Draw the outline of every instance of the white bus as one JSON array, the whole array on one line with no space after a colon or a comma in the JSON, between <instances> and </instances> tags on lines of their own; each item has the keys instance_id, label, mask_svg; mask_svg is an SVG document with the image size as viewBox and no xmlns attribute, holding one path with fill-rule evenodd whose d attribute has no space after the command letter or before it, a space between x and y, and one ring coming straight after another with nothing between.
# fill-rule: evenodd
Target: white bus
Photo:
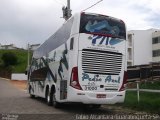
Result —
<instances>
[{"instance_id":1,"label":"white bus","mask_svg":"<svg viewBox=\"0 0 160 120\"><path fill-rule=\"evenodd\" d=\"M29 71L28 72L28 87L29 93L31 97L38 96L45 98L48 104L57 107L62 103L81 103L89 105L98 106L102 104L111 104L120 103L124 101L125 95L125 86L127 78L126 69L126 29L125 25L123 21L112 17L98 14L88 13L83 12L81 13L77 13L64 23L62 27L56 32L37 49L33 54L33 56Z\"/></svg>"}]
</instances>

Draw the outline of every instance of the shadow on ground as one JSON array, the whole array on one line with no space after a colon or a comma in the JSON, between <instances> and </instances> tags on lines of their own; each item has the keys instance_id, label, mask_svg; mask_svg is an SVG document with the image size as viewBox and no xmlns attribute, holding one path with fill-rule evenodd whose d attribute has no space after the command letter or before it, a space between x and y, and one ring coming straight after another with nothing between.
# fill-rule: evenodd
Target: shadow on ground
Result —
<instances>
[{"instance_id":1,"label":"shadow on ground","mask_svg":"<svg viewBox=\"0 0 160 120\"><path fill-rule=\"evenodd\" d=\"M59 108L54 108L54 107L55 106L51 106L49 107L53 107L53 108L53 109L57 109L67 113L76 114L114 114L115 112L106 108L107 107L102 106L99 108L95 108L89 107L79 103L67 103L65 104L61 104ZM32 99L47 105L47 104L44 98L37 97L35 98L30 98Z\"/></svg>"}]
</instances>

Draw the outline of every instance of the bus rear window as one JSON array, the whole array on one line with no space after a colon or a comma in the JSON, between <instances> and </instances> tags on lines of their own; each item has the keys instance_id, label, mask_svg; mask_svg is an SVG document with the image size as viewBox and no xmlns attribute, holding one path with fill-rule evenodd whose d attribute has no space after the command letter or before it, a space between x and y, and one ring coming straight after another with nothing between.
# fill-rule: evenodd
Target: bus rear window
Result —
<instances>
[{"instance_id":1,"label":"bus rear window","mask_svg":"<svg viewBox=\"0 0 160 120\"><path fill-rule=\"evenodd\" d=\"M110 35L108 36L124 39L126 39L126 31L125 26L123 22L124 21L121 21L117 19L112 18L107 16L97 15L82 14L81 16L80 25L80 33L98 34L101 35Z\"/></svg>"}]
</instances>

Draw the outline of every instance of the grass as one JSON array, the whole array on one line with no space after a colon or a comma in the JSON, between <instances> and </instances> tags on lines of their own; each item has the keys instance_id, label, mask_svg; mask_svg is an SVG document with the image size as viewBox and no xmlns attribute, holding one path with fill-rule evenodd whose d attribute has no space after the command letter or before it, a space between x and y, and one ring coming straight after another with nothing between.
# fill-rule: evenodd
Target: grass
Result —
<instances>
[{"instance_id":1,"label":"grass","mask_svg":"<svg viewBox=\"0 0 160 120\"><path fill-rule=\"evenodd\" d=\"M140 84L140 89L149 89L160 90L160 80L158 81L146 82L145 84L145 82Z\"/></svg>"},{"instance_id":2,"label":"grass","mask_svg":"<svg viewBox=\"0 0 160 120\"><path fill-rule=\"evenodd\" d=\"M1 56L4 54L2 53L10 52L14 53L18 58L18 64L14 66L12 66L12 73L24 73L26 69L27 65L27 63L28 51L26 50L0 50L0 61L1 69L4 69L2 67L3 61L2 63Z\"/></svg>"},{"instance_id":3,"label":"grass","mask_svg":"<svg viewBox=\"0 0 160 120\"><path fill-rule=\"evenodd\" d=\"M158 113L159 115L160 111L160 93L155 93L145 92L141 92L140 90L140 100L138 103L137 96L137 92L135 91L127 91L126 94L125 100L123 104L120 104L121 106L136 110L141 111L145 111L151 113ZM139 85L140 89L149 89L160 90L160 81L150 81L148 82L141 82ZM135 86L136 88L136 85Z\"/></svg>"},{"instance_id":4,"label":"grass","mask_svg":"<svg viewBox=\"0 0 160 120\"><path fill-rule=\"evenodd\" d=\"M138 103L137 98L137 93L134 91L127 91L126 94L126 96L124 104L120 104L124 107L130 108L136 110L141 111L145 111L151 113L155 113L159 114L160 112L160 93L154 93L144 92L140 92L140 100Z\"/></svg>"}]
</instances>

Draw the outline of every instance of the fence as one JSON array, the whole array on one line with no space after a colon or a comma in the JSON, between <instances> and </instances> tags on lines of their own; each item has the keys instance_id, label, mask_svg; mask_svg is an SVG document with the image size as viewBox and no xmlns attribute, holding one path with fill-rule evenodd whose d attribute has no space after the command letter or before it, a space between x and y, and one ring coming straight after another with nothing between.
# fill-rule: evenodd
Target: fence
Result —
<instances>
[{"instance_id":1,"label":"fence","mask_svg":"<svg viewBox=\"0 0 160 120\"><path fill-rule=\"evenodd\" d=\"M160 93L160 90L145 89L141 89L139 88L139 84L142 82L149 82L160 81L160 63L150 63L152 64L144 65L134 66L128 67L128 81L127 79L128 84L131 83L136 83L136 89L126 89L129 91L137 91L137 99L139 103L140 97L140 91L147 92L151 92Z\"/></svg>"},{"instance_id":2,"label":"fence","mask_svg":"<svg viewBox=\"0 0 160 120\"><path fill-rule=\"evenodd\" d=\"M144 65L134 66L128 67L128 72L127 70L128 74L128 82L136 81L139 80L137 81L149 80L151 81L156 80L160 80L160 63L151 63L153 64Z\"/></svg>"}]
</instances>

